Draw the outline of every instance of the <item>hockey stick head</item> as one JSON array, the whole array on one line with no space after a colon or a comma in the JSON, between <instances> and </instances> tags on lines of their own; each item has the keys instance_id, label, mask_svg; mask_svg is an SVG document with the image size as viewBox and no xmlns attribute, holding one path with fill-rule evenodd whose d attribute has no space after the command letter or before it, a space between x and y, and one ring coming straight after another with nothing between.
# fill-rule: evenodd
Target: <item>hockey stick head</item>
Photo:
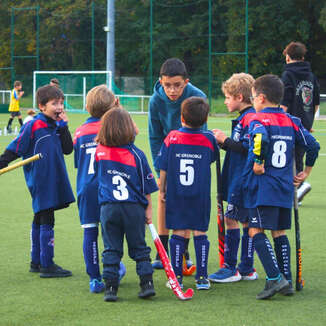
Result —
<instances>
[{"instance_id":1,"label":"hockey stick head","mask_svg":"<svg viewBox=\"0 0 326 326\"><path fill-rule=\"evenodd\" d=\"M301 291L303 289L305 282L302 278L301 281L297 281L296 284L296 291Z\"/></svg>"},{"instance_id":2,"label":"hockey stick head","mask_svg":"<svg viewBox=\"0 0 326 326\"><path fill-rule=\"evenodd\" d=\"M188 268L187 265L186 260L184 255L183 257L183 275L186 276L190 276L196 271L196 267L197 266L193 265Z\"/></svg>"}]
</instances>

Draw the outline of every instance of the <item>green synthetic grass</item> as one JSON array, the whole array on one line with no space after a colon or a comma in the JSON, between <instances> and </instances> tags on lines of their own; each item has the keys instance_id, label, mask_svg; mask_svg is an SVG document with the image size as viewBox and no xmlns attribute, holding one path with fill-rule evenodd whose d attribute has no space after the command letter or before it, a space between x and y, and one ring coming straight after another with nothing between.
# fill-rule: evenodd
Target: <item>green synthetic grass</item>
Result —
<instances>
[{"instance_id":1,"label":"green synthetic grass","mask_svg":"<svg viewBox=\"0 0 326 326\"><path fill-rule=\"evenodd\" d=\"M119 301L115 303L107 303L103 301L103 294L89 294L88 281L82 256L82 231L79 225L78 211L76 204L56 212L55 239L55 261L64 267L72 270L74 277L62 279L40 279L38 274L29 273L30 250L29 231L32 219L31 199L25 184L22 168L1 176L0 227L1 248L0 253L0 326L63 325L180 325L227 325L232 326L275 325L325 325L326 313L324 308L326 292L325 271L326 245L324 239L326 205L324 200L326 175L326 121L315 121L315 135L321 144L321 154L309 178L313 188L299 211L303 254L303 273L306 283L304 290L296 293L293 297L285 297L278 295L267 301L257 301L254 296L264 288L264 272L258 259L255 255L255 266L260 277L258 281L227 284L213 284L210 291L196 291L192 300L187 302L178 301L171 291L165 287L166 279L164 271L157 271L153 274L157 296L150 300L141 300L136 297L139 289L134 263L128 256L126 247L123 260L127 268L127 273L119 289ZM211 244L208 269L209 273L215 272L218 267L216 212L216 183L214 175L212 182L212 204L211 221L208 235ZM135 144L145 151L150 162L146 116L133 116L140 130ZM220 128L228 133L230 129L230 119L223 117L211 117L208 122L209 128ZM70 114L70 128L72 132L86 119L87 115L81 114ZM73 166L73 154L66 158L68 172L74 189L76 172ZM294 230L288 233L292 246L292 270L295 276ZM0 154L14 136L0 136ZM194 277L185 277L184 282L185 287L194 287ZM9 116L2 114L0 118L0 127L4 127ZM154 223L156 219L156 202L157 198L156 193L153 197L154 209ZM154 249L150 234L147 230L147 243ZM192 240L190 246L191 257L195 260ZM100 251L104 247L100 241Z\"/></svg>"}]
</instances>

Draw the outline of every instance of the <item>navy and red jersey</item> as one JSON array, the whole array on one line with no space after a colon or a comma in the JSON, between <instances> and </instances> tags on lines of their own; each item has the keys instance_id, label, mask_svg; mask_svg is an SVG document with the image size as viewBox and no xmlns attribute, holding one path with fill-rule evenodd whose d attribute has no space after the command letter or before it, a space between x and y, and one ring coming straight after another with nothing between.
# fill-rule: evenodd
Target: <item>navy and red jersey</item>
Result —
<instances>
[{"instance_id":1,"label":"navy and red jersey","mask_svg":"<svg viewBox=\"0 0 326 326\"><path fill-rule=\"evenodd\" d=\"M155 164L155 168L166 171L167 175L166 206L166 227L169 229L187 229L207 231L209 223L211 206L210 197L211 173L210 166L216 159L219 150L214 135L210 132L197 129L181 128L177 130L171 131L165 139Z\"/></svg>"},{"instance_id":2,"label":"navy and red jersey","mask_svg":"<svg viewBox=\"0 0 326 326\"><path fill-rule=\"evenodd\" d=\"M26 183L32 196L32 203L34 214L43 210L50 209L58 209L66 207L71 203L75 201L66 169L62 148L62 144L60 138L60 128L55 121L47 117L43 113L39 113L34 119L23 125L18 136L8 145L7 149L13 152L24 159L28 158L38 153L42 153L42 158L29 164L24 166L24 171Z\"/></svg>"},{"instance_id":3,"label":"navy and red jersey","mask_svg":"<svg viewBox=\"0 0 326 326\"><path fill-rule=\"evenodd\" d=\"M95 153L97 144L94 140L101 126L101 122L99 118L89 117L85 123L76 129L73 140L74 150L74 158L75 168L77 168L77 196L79 212L81 224L98 223L100 218L100 206L98 202L98 180L95 165Z\"/></svg>"},{"instance_id":4,"label":"navy and red jersey","mask_svg":"<svg viewBox=\"0 0 326 326\"><path fill-rule=\"evenodd\" d=\"M223 200L227 201L230 205L235 205L239 207L244 207L242 191L242 183L241 178L247 159L249 144L249 124L251 119L256 112L252 106L242 111L236 119L232 120L231 139L233 142L238 143L242 147L236 146L227 146L222 172L222 192ZM222 146L223 150L224 146Z\"/></svg>"},{"instance_id":5,"label":"navy and red jersey","mask_svg":"<svg viewBox=\"0 0 326 326\"><path fill-rule=\"evenodd\" d=\"M157 185L144 153L132 143L118 147L113 147L98 145L96 150L95 159L97 163L99 186L98 196L100 205L107 203L128 202L139 203L146 207L149 204L145 196L158 190Z\"/></svg>"},{"instance_id":6,"label":"navy and red jersey","mask_svg":"<svg viewBox=\"0 0 326 326\"><path fill-rule=\"evenodd\" d=\"M254 208L258 206L274 206L288 208L292 207L294 187L293 184L293 153L295 145L301 145L306 151L306 166L313 166L317 158L320 147L318 143L315 139L303 126L299 118L294 117L286 113L280 108L273 107L264 109L253 116L249 129L250 139L250 144L247 161L244 173L244 188L245 204L247 208ZM265 173L261 175L254 174L253 169L253 164L255 159L264 160Z\"/></svg>"}]
</instances>

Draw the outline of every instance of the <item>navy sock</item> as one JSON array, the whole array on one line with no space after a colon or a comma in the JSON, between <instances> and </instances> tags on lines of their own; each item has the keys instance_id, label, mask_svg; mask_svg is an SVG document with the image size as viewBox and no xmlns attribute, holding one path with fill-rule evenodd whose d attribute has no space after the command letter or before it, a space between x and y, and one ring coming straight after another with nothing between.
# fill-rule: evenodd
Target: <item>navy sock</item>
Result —
<instances>
[{"instance_id":1,"label":"navy sock","mask_svg":"<svg viewBox=\"0 0 326 326\"><path fill-rule=\"evenodd\" d=\"M253 271L254 253L254 248L252 238L249 237L248 231L248 227L244 228L243 229L243 233L241 241L241 261L239 265L239 268L240 274L246 275L252 272Z\"/></svg>"},{"instance_id":2,"label":"navy sock","mask_svg":"<svg viewBox=\"0 0 326 326\"><path fill-rule=\"evenodd\" d=\"M35 223L32 223L31 232L30 230L31 249L31 262L34 264L39 265L40 263L40 225Z\"/></svg>"},{"instance_id":3,"label":"navy sock","mask_svg":"<svg viewBox=\"0 0 326 326\"><path fill-rule=\"evenodd\" d=\"M282 235L282 236L275 238L274 239L274 246L278 264L280 270L288 281L292 281L291 267L290 262L290 244L287 236L286 235Z\"/></svg>"},{"instance_id":4,"label":"navy sock","mask_svg":"<svg viewBox=\"0 0 326 326\"><path fill-rule=\"evenodd\" d=\"M206 235L202 235L200 236L194 236L194 243L196 255L196 265L197 263L196 270L196 279L199 279L202 275L202 277L207 278L207 266L209 250L210 243L209 242Z\"/></svg>"},{"instance_id":5,"label":"navy sock","mask_svg":"<svg viewBox=\"0 0 326 326\"><path fill-rule=\"evenodd\" d=\"M51 225L43 224L45 225L40 225L40 259L41 267L45 268L49 267L53 264L54 250L54 233L53 226Z\"/></svg>"},{"instance_id":6,"label":"navy sock","mask_svg":"<svg viewBox=\"0 0 326 326\"><path fill-rule=\"evenodd\" d=\"M189 240L189 238L185 238L185 251L184 255L186 260L189 260L190 258L188 249L189 245L190 238Z\"/></svg>"},{"instance_id":7,"label":"navy sock","mask_svg":"<svg viewBox=\"0 0 326 326\"><path fill-rule=\"evenodd\" d=\"M165 249L168 256L169 256L169 249L168 245L169 241L169 235L159 235L159 237ZM160 260L159 254L157 252L156 256L156 260Z\"/></svg>"},{"instance_id":8,"label":"navy sock","mask_svg":"<svg viewBox=\"0 0 326 326\"><path fill-rule=\"evenodd\" d=\"M225 238L225 245L224 258L225 262L229 267L233 269L236 267L237 261L237 257L240 240L240 229L229 229L231 230L227 230Z\"/></svg>"},{"instance_id":9,"label":"navy sock","mask_svg":"<svg viewBox=\"0 0 326 326\"><path fill-rule=\"evenodd\" d=\"M84 228L84 232L83 249L84 259L86 267L86 271L87 273L90 277L92 279L94 278L101 279L100 271L99 267L98 244L98 227L93 227L89 228Z\"/></svg>"},{"instance_id":10,"label":"navy sock","mask_svg":"<svg viewBox=\"0 0 326 326\"><path fill-rule=\"evenodd\" d=\"M182 276L183 276L182 272L183 266L183 256L185 248L185 238L177 235L172 235L170 241L169 239L170 249L171 263L175 273L178 278L182 280Z\"/></svg>"},{"instance_id":11,"label":"navy sock","mask_svg":"<svg viewBox=\"0 0 326 326\"><path fill-rule=\"evenodd\" d=\"M267 237L264 233L258 233L253 237L253 241L255 248L264 268L268 278L273 279L277 278L278 277L280 273L274 253L273 249Z\"/></svg>"}]
</instances>

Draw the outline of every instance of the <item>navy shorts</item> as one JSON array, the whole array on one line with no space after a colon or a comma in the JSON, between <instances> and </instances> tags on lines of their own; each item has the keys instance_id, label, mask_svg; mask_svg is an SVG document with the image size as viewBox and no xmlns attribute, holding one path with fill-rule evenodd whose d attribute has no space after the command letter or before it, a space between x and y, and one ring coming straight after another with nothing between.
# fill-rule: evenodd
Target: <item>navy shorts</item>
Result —
<instances>
[{"instance_id":1,"label":"navy shorts","mask_svg":"<svg viewBox=\"0 0 326 326\"><path fill-rule=\"evenodd\" d=\"M249 228L260 228L270 230L285 230L291 228L291 209L287 208L271 206L259 206L255 208L249 209L250 218L249 219Z\"/></svg>"},{"instance_id":2,"label":"navy shorts","mask_svg":"<svg viewBox=\"0 0 326 326\"><path fill-rule=\"evenodd\" d=\"M13 111L11 112L10 113L11 117L13 118L17 116L17 117L21 116L21 112L19 111Z\"/></svg>"},{"instance_id":3,"label":"navy shorts","mask_svg":"<svg viewBox=\"0 0 326 326\"><path fill-rule=\"evenodd\" d=\"M225 213L225 217L230 218L228 219L233 219L242 223L245 223L249 222L249 209L234 205L228 203L227 208Z\"/></svg>"}]
</instances>

